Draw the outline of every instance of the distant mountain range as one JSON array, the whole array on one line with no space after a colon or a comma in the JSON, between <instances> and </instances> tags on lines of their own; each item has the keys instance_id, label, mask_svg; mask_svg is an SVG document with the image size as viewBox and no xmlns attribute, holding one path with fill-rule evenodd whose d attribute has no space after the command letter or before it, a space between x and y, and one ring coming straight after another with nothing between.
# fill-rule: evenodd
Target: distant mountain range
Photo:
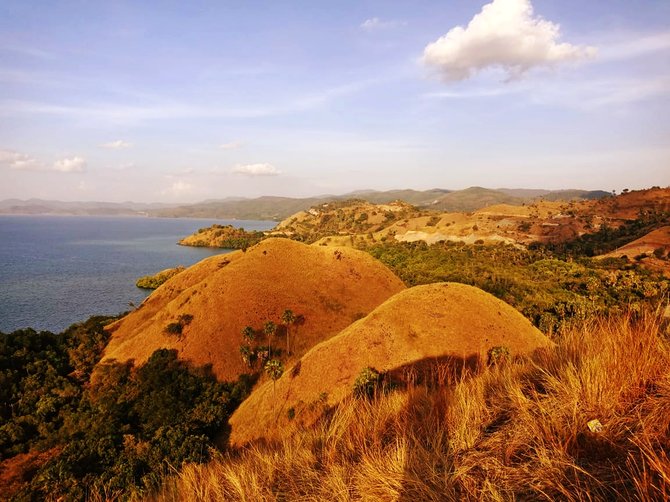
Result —
<instances>
[{"instance_id":1,"label":"distant mountain range","mask_svg":"<svg viewBox=\"0 0 670 502\"><path fill-rule=\"evenodd\" d=\"M177 218L181 217L231 219L281 220L299 211L331 201L355 198L378 204L401 200L418 207L443 211L474 211L493 204L520 204L538 199L551 200L573 200L596 199L611 195L607 191L519 189L489 189L478 187L473 187L462 190L431 189L423 191L413 190L392 190L386 191L362 190L340 195L327 195L305 198L266 196L252 199L242 198L229 198L182 205L158 203L67 202L37 199L22 200L12 199L0 201L0 214L49 215L93 215L170 217Z\"/></svg>"},{"instance_id":2,"label":"distant mountain range","mask_svg":"<svg viewBox=\"0 0 670 502\"><path fill-rule=\"evenodd\" d=\"M124 202L120 203L102 202L68 202L38 199L21 200L17 199L7 199L0 201L0 214L47 215L87 215L134 216L148 216L150 211L161 209L174 206L174 204Z\"/></svg>"}]
</instances>

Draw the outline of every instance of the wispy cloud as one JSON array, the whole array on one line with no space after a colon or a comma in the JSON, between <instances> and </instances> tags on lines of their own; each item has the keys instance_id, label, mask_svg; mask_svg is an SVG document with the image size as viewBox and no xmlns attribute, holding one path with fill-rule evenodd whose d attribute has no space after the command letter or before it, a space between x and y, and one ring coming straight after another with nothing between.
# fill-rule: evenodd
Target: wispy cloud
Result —
<instances>
[{"instance_id":1,"label":"wispy cloud","mask_svg":"<svg viewBox=\"0 0 670 502\"><path fill-rule=\"evenodd\" d=\"M533 90L531 94L531 99L538 103L560 104L576 108L589 109L634 103L660 96L670 94L670 75L642 78L605 78L575 81L564 80Z\"/></svg>"},{"instance_id":2,"label":"wispy cloud","mask_svg":"<svg viewBox=\"0 0 670 502\"><path fill-rule=\"evenodd\" d=\"M480 88L464 90L445 90L434 92L426 93L421 96L424 98L453 99L455 100L468 99L488 98L503 96L516 93L520 93L528 90L528 86L503 86L494 86L486 88Z\"/></svg>"},{"instance_id":3,"label":"wispy cloud","mask_svg":"<svg viewBox=\"0 0 670 502\"><path fill-rule=\"evenodd\" d=\"M367 19L361 23L360 28L366 31L370 32L379 30L390 29L405 26L407 23L403 21L393 20L383 20L377 17Z\"/></svg>"},{"instance_id":4,"label":"wispy cloud","mask_svg":"<svg viewBox=\"0 0 670 502\"><path fill-rule=\"evenodd\" d=\"M0 150L0 166L4 166L16 170L38 170L42 167L38 160L33 157L26 154L10 150Z\"/></svg>"},{"instance_id":5,"label":"wispy cloud","mask_svg":"<svg viewBox=\"0 0 670 502\"><path fill-rule=\"evenodd\" d=\"M106 143L100 145L99 144L100 148L109 149L126 149L131 147L134 145L131 143L120 139L118 140L117 140Z\"/></svg>"},{"instance_id":6,"label":"wispy cloud","mask_svg":"<svg viewBox=\"0 0 670 502\"><path fill-rule=\"evenodd\" d=\"M161 195L169 195L178 197L180 196L187 195L193 192L195 188L193 184L187 182L182 180L178 180L173 182L167 187L161 191Z\"/></svg>"},{"instance_id":7,"label":"wispy cloud","mask_svg":"<svg viewBox=\"0 0 670 502\"><path fill-rule=\"evenodd\" d=\"M511 85L502 85L495 83L474 88L447 89L423 94L422 98L431 99L464 100L504 97L513 94L532 103L540 105L557 105L580 109L593 109L616 105L623 105L670 94L670 75L642 78L634 78L617 76L593 78L559 78L549 81L543 81L541 85L533 81L515 82Z\"/></svg>"},{"instance_id":8,"label":"wispy cloud","mask_svg":"<svg viewBox=\"0 0 670 502\"><path fill-rule=\"evenodd\" d=\"M474 16L466 27L458 26L451 29L443 36L425 47L422 60L425 65L435 69L444 81L455 81L464 80L485 69L501 68L510 79L518 79L534 67L550 66L563 62L577 60L594 56L596 52L595 47L581 47L566 43L559 42L560 34L559 26L534 14L530 0L494 0L482 8L481 12Z\"/></svg>"},{"instance_id":9,"label":"wispy cloud","mask_svg":"<svg viewBox=\"0 0 670 502\"><path fill-rule=\"evenodd\" d=\"M631 59L662 51L666 51L670 50L670 31L657 33L632 35L627 34L624 40L614 40L610 39L600 45L598 57L598 61L602 62L606 62ZM663 56L667 59L667 53Z\"/></svg>"},{"instance_id":10,"label":"wispy cloud","mask_svg":"<svg viewBox=\"0 0 670 502\"><path fill-rule=\"evenodd\" d=\"M54 60L58 57L52 52L42 49L34 47L11 45L3 45L2 50L16 53L21 55L44 60Z\"/></svg>"},{"instance_id":11,"label":"wispy cloud","mask_svg":"<svg viewBox=\"0 0 670 502\"><path fill-rule=\"evenodd\" d=\"M257 163L255 164L249 164L243 165L239 164L233 167L231 171L234 175L235 174L253 177L260 176L276 176L281 174L281 171L271 164L267 163Z\"/></svg>"},{"instance_id":12,"label":"wispy cloud","mask_svg":"<svg viewBox=\"0 0 670 502\"><path fill-rule=\"evenodd\" d=\"M316 109L336 99L356 93L380 82L380 79L369 79L327 88L311 93L304 93L299 97L268 103L264 106L230 107L223 105L204 105L192 103L156 100L154 104L137 106L114 102L108 102L71 105L15 100L0 101L0 116L33 115L45 115L60 116L78 120L104 122L119 124L132 124L160 120L222 118L250 119L301 113Z\"/></svg>"},{"instance_id":13,"label":"wispy cloud","mask_svg":"<svg viewBox=\"0 0 670 502\"><path fill-rule=\"evenodd\" d=\"M243 144L242 142L238 140L234 140L234 141L227 142L220 145L219 146L220 149L225 150L234 150L240 148Z\"/></svg>"}]
</instances>

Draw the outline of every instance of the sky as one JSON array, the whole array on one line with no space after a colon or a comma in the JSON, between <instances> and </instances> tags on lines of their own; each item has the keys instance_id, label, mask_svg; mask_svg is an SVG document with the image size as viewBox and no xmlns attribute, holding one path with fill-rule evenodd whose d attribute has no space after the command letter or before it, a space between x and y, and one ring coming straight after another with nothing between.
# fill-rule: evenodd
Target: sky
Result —
<instances>
[{"instance_id":1,"label":"sky","mask_svg":"<svg viewBox=\"0 0 670 502\"><path fill-rule=\"evenodd\" d=\"M426 0L192 1L59 1L1 0L0 5L0 198L158 202L192 202L215 198L273 195L301 197L366 189L461 189L471 186L550 189L571 188L618 190L670 185L670 3L666 0Z\"/></svg>"}]
</instances>

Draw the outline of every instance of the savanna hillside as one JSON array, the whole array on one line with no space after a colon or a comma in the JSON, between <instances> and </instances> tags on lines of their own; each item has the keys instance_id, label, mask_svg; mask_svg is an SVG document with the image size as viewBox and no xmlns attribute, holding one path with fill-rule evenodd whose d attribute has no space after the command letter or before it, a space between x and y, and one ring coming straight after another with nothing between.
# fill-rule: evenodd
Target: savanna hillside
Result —
<instances>
[{"instance_id":1,"label":"savanna hillside","mask_svg":"<svg viewBox=\"0 0 670 502\"><path fill-rule=\"evenodd\" d=\"M0 427L0 493L15 500L99 499L222 500L390 500L613 499L664 500L670 493L670 348L667 311L670 190L652 189L596 200L495 205L465 214L422 209L403 202L336 201L323 203L289 217L267 235L247 234L219 227L197 234L235 240L241 250L207 259L164 280L141 306L117 319L94 318L57 335L26 330L0 336L2 423Z\"/></svg>"}]
</instances>

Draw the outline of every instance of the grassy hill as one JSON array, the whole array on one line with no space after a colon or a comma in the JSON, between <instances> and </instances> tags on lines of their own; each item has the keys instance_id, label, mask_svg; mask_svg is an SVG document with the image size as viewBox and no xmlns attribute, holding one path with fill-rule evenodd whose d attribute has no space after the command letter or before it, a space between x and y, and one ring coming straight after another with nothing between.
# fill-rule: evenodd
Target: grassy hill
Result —
<instances>
[{"instance_id":1,"label":"grassy hill","mask_svg":"<svg viewBox=\"0 0 670 502\"><path fill-rule=\"evenodd\" d=\"M287 308L303 319L296 326L290 350L293 358L301 356L315 344L337 333L356 319L365 315L392 295L404 288L403 283L383 265L366 253L350 249L338 249L310 246L286 239L268 239L246 250L211 257L183 271L163 284L134 311L108 328L112 335L104 354L103 362L110 360L144 362L158 348L177 349L180 358L196 365L210 364L214 374L221 380L234 381L241 374L255 371L251 364L255 359L250 357L272 346L271 357L276 352L286 356L286 328L282 326L282 315ZM277 325L277 332L270 339L263 330L269 320ZM244 339L243 330L248 326L253 329L253 339ZM247 345L250 351L246 356L240 350Z\"/></svg>"},{"instance_id":2,"label":"grassy hill","mask_svg":"<svg viewBox=\"0 0 670 502\"><path fill-rule=\"evenodd\" d=\"M238 446L254 439L282 437L316 421L324 409L335 406L356 390L365 392L365 386L376 383L375 374L388 385L406 385L409 379L415 383L423 380L426 373L443 371L443 384L448 383L450 373L457 379L461 371L486 365L490 350L505 350L510 356L528 355L540 348L550 348L551 342L514 308L474 287L453 283L438 283L409 289L396 294L364 318L354 323L334 337L315 346L290 368L276 382L269 382L255 390L230 419L232 429L230 443Z\"/></svg>"}]
</instances>

